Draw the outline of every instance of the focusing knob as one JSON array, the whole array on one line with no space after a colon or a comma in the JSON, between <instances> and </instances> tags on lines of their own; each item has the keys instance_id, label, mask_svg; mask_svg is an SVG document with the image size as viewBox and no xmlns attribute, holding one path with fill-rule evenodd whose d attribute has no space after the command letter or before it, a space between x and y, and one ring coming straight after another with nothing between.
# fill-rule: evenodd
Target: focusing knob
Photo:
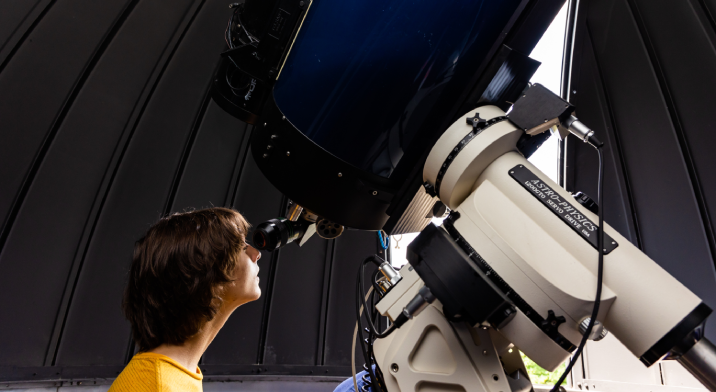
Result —
<instances>
[{"instance_id":1,"label":"focusing knob","mask_svg":"<svg viewBox=\"0 0 716 392\"><path fill-rule=\"evenodd\" d=\"M585 207L590 211L596 214L598 214L598 207L597 203L592 200L588 195L580 191L581 192L576 192L573 196L581 205Z\"/></svg>"}]
</instances>

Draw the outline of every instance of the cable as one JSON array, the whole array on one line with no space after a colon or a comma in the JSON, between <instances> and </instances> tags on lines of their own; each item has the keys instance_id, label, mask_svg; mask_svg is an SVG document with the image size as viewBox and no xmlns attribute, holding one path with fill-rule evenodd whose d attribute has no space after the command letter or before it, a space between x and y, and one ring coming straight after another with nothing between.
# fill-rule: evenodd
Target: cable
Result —
<instances>
[{"instance_id":1,"label":"cable","mask_svg":"<svg viewBox=\"0 0 716 392\"><path fill-rule=\"evenodd\" d=\"M365 345L364 341L361 334L359 341L360 341L362 354L363 354L365 362L370 365L372 361L368 350ZM361 314L363 309L368 307L359 305L361 301L356 301L356 308L358 328L362 330ZM379 385L378 386L377 378L372 367L373 366L367 366L367 370L372 381L372 384L375 384L379 392L383 392ZM357 290L357 294L364 304L367 297L364 293L365 297L361 297L362 293L362 290ZM360 281L359 284L363 284ZM365 313L368 315L368 312Z\"/></svg>"},{"instance_id":2,"label":"cable","mask_svg":"<svg viewBox=\"0 0 716 392\"><path fill-rule=\"evenodd\" d=\"M380 243L383 250L388 249L390 241L389 235L385 234L385 241L383 238L382 230L378 230L377 233L380 240Z\"/></svg>"},{"instance_id":3,"label":"cable","mask_svg":"<svg viewBox=\"0 0 716 392\"><path fill-rule=\"evenodd\" d=\"M354 386L355 392L358 392L358 387L356 378L355 365L355 354L357 335L359 326L359 322L357 321L354 329L352 346L351 355L351 363L352 375ZM373 292L373 288L371 287L366 295L366 299ZM359 314L358 317L360 318L364 308L361 306L359 310Z\"/></svg>"},{"instance_id":4,"label":"cable","mask_svg":"<svg viewBox=\"0 0 716 392\"><path fill-rule=\"evenodd\" d=\"M581 354L596 321L599 310L601 298L603 275L604 242L603 217L604 206L603 205L603 187L604 169L603 156L601 148L601 143L595 143L598 154L599 160L598 191L597 201L599 222L598 233L598 264L597 287L595 302L589 324L576 351L562 375L550 392L555 392L559 391L561 385L571 371L578 358Z\"/></svg>"},{"instance_id":5,"label":"cable","mask_svg":"<svg viewBox=\"0 0 716 392\"><path fill-rule=\"evenodd\" d=\"M382 372L378 364L374 361L372 347L374 341L378 338L383 338L387 336L395 330L395 324L392 325L385 331L380 334L374 324L374 317L371 317L371 311L369 311L366 301L371 297L364 292L363 278L365 275L365 265L372 262L378 267L386 261L376 255L371 255L362 262L359 268L356 289L356 293L359 300L356 303L356 311L358 328L363 330L362 319L362 309L365 309L365 315L369 328L365 328L369 336L364 340L361 335L359 340L364 358L367 365L366 369L372 381L371 385L376 392L382 392L385 385ZM374 274L371 281L375 281L375 276Z\"/></svg>"},{"instance_id":6,"label":"cable","mask_svg":"<svg viewBox=\"0 0 716 392\"><path fill-rule=\"evenodd\" d=\"M373 255L362 262L359 270L358 281L358 286L359 298L361 298L363 306L367 308L366 300L362 298L366 295L363 290L363 278L365 271L365 266L368 262L372 262L379 266L384 261L377 256ZM366 312L366 316L370 332L378 338L384 338L394 331L395 327L395 324L391 325L388 329L382 333L378 332L378 331L374 324L372 317L370 316L370 312Z\"/></svg>"}]
</instances>

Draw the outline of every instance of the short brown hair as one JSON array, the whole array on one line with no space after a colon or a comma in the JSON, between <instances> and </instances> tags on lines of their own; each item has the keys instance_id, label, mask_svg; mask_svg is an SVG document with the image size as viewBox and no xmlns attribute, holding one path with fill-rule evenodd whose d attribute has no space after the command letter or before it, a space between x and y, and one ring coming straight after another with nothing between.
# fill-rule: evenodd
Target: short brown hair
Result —
<instances>
[{"instance_id":1,"label":"short brown hair","mask_svg":"<svg viewBox=\"0 0 716 392\"><path fill-rule=\"evenodd\" d=\"M222 302L221 296L223 285L231 281L238 255L245 246L249 225L239 213L230 209L218 207L173 214L162 219L151 227L135 245L133 258L123 301L123 311L131 326L134 339L141 351L147 351L164 344L181 344L200 330L204 324L215 316Z\"/></svg>"}]
</instances>

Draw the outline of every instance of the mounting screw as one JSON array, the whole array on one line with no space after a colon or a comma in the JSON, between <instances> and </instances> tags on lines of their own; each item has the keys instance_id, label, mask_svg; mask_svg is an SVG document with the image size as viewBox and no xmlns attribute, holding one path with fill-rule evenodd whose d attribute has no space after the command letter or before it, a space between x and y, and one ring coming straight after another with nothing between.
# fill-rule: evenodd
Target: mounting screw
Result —
<instances>
[{"instance_id":1,"label":"mounting screw","mask_svg":"<svg viewBox=\"0 0 716 392\"><path fill-rule=\"evenodd\" d=\"M342 177L342 173L339 172L338 175L338 177Z\"/></svg>"},{"instance_id":2,"label":"mounting screw","mask_svg":"<svg viewBox=\"0 0 716 392\"><path fill-rule=\"evenodd\" d=\"M374 196L378 194L378 192L377 191L373 191L372 193Z\"/></svg>"},{"instance_id":3,"label":"mounting screw","mask_svg":"<svg viewBox=\"0 0 716 392\"><path fill-rule=\"evenodd\" d=\"M271 145L267 145L266 149L269 150L274 146Z\"/></svg>"},{"instance_id":4,"label":"mounting screw","mask_svg":"<svg viewBox=\"0 0 716 392\"><path fill-rule=\"evenodd\" d=\"M305 4L305 2L304 1L300 1L299 4L302 8Z\"/></svg>"},{"instance_id":5,"label":"mounting screw","mask_svg":"<svg viewBox=\"0 0 716 392\"><path fill-rule=\"evenodd\" d=\"M286 120L286 117L284 116L282 116L282 120Z\"/></svg>"},{"instance_id":6,"label":"mounting screw","mask_svg":"<svg viewBox=\"0 0 716 392\"><path fill-rule=\"evenodd\" d=\"M290 156L291 152L290 154L290 151L287 151L286 154L286 156Z\"/></svg>"},{"instance_id":7,"label":"mounting screw","mask_svg":"<svg viewBox=\"0 0 716 392\"><path fill-rule=\"evenodd\" d=\"M488 351L487 350L483 350L483 355L488 355Z\"/></svg>"},{"instance_id":8,"label":"mounting screw","mask_svg":"<svg viewBox=\"0 0 716 392\"><path fill-rule=\"evenodd\" d=\"M264 155L261 157L266 158L270 155L268 154L262 154Z\"/></svg>"},{"instance_id":9,"label":"mounting screw","mask_svg":"<svg viewBox=\"0 0 716 392\"><path fill-rule=\"evenodd\" d=\"M275 139L279 137L275 134L273 135L271 135L271 139Z\"/></svg>"},{"instance_id":10,"label":"mounting screw","mask_svg":"<svg viewBox=\"0 0 716 392\"><path fill-rule=\"evenodd\" d=\"M393 373L397 373L399 371L399 367L396 363L392 363L394 364L391 364L391 370Z\"/></svg>"},{"instance_id":11,"label":"mounting screw","mask_svg":"<svg viewBox=\"0 0 716 392\"><path fill-rule=\"evenodd\" d=\"M572 93L574 94L577 94L577 91L575 90L574 89Z\"/></svg>"},{"instance_id":12,"label":"mounting screw","mask_svg":"<svg viewBox=\"0 0 716 392\"><path fill-rule=\"evenodd\" d=\"M264 127L268 126L267 125L267 123L264 123Z\"/></svg>"},{"instance_id":13,"label":"mounting screw","mask_svg":"<svg viewBox=\"0 0 716 392\"><path fill-rule=\"evenodd\" d=\"M612 245L615 245L617 243L614 241L612 241Z\"/></svg>"}]
</instances>

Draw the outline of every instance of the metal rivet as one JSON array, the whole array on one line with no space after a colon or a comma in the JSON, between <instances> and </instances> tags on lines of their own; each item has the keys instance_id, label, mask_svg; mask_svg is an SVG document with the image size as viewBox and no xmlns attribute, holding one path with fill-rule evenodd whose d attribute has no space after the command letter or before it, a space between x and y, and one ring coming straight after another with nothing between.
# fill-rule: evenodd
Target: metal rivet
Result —
<instances>
[{"instance_id":1,"label":"metal rivet","mask_svg":"<svg viewBox=\"0 0 716 392\"><path fill-rule=\"evenodd\" d=\"M271 135L271 139L275 139L279 137L275 134L273 135Z\"/></svg>"},{"instance_id":2,"label":"metal rivet","mask_svg":"<svg viewBox=\"0 0 716 392\"><path fill-rule=\"evenodd\" d=\"M510 174L514 174L514 171L510 171Z\"/></svg>"},{"instance_id":3,"label":"metal rivet","mask_svg":"<svg viewBox=\"0 0 716 392\"><path fill-rule=\"evenodd\" d=\"M483 350L483 355L488 355L488 351L487 350Z\"/></svg>"},{"instance_id":4,"label":"metal rivet","mask_svg":"<svg viewBox=\"0 0 716 392\"><path fill-rule=\"evenodd\" d=\"M342 173L339 172L338 175L338 177L342 177Z\"/></svg>"},{"instance_id":5,"label":"metal rivet","mask_svg":"<svg viewBox=\"0 0 716 392\"><path fill-rule=\"evenodd\" d=\"M378 192L377 191L373 191L372 193L374 196L378 194Z\"/></svg>"},{"instance_id":6,"label":"metal rivet","mask_svg":"<svg viewBox=\"0 0 716 392\"><path fill-rule=\"evenodd\" d=\"M392 363L394 364L391 364L391 371L395 373L397 373L399 371L399 367L396 363Z\"/></svg>"},{"instance_id":7,"label":"metal rivet","mask_svg":"<svg viewBox=\"0 0 716 392\"><path fill-rule=\"evenodd\" d=\"M607 249L603 249L604 252L607 252Z\"/></svg>"},{"instance_id":8,"label":"metal rivet","mask_svg":"<svg viewBox=\"0 0 716 392\"><path fill-rule=\"evenodd\" d=\"M612 244L614 245L617 243L614 241L612 241Z\"/></svg>"},{"instance_id":9,"label":"metal rivet","mask_svg":"<svg viewBox=\"0 0 716 392\"><path fill-rule=\"evenodd\" d=\"M573 90L573 94L576 94L578 92L575 90Z\"/></svg>"},{"instance_id":10,"label":"metal rivet","mask_svg":"<svg viewBox=\"0 0 716 392\"><path fill-rule=\"evenodd\" d=\"M286 117L284 116L282 116L282 120L286 120Z\"/></svg>"},{"instance_id":11,"label":"metal rivet","mask_svg":"<svg viewBox=\"0 0 716 392\"><path fill-rule=\"evenodd\" d=\"M290 151L287 151L286 154L286 156L290 156Z\"/></svg>"},{"instance_id":12,"label":"metal rivet","mask_svg":"<svg viewBox=\"0 0 716 392\"><path fill-rule=\"evenodd\" d=\"M272 148L272 145L267 145L266 149L269 150Z\"/></svg>"},{"instance_id":13,"label":"metal rivet","mask_svg":"<svg viewBox=\"0 0 716 392\"><path fill-rule=\"evenodd\" d=\"M263 154L263 158L267 158L269 155L270 154Z\"/></svg>"},{"instance_id":14,"label":"metal rivet","mask_svg":"<svg viewBox=\"0 0 716 392\"><path fill-rule=\"evenodd\" d=\"M267 126L267 123L264 123L264 127Z\"/></svg>"}]
</instances>

